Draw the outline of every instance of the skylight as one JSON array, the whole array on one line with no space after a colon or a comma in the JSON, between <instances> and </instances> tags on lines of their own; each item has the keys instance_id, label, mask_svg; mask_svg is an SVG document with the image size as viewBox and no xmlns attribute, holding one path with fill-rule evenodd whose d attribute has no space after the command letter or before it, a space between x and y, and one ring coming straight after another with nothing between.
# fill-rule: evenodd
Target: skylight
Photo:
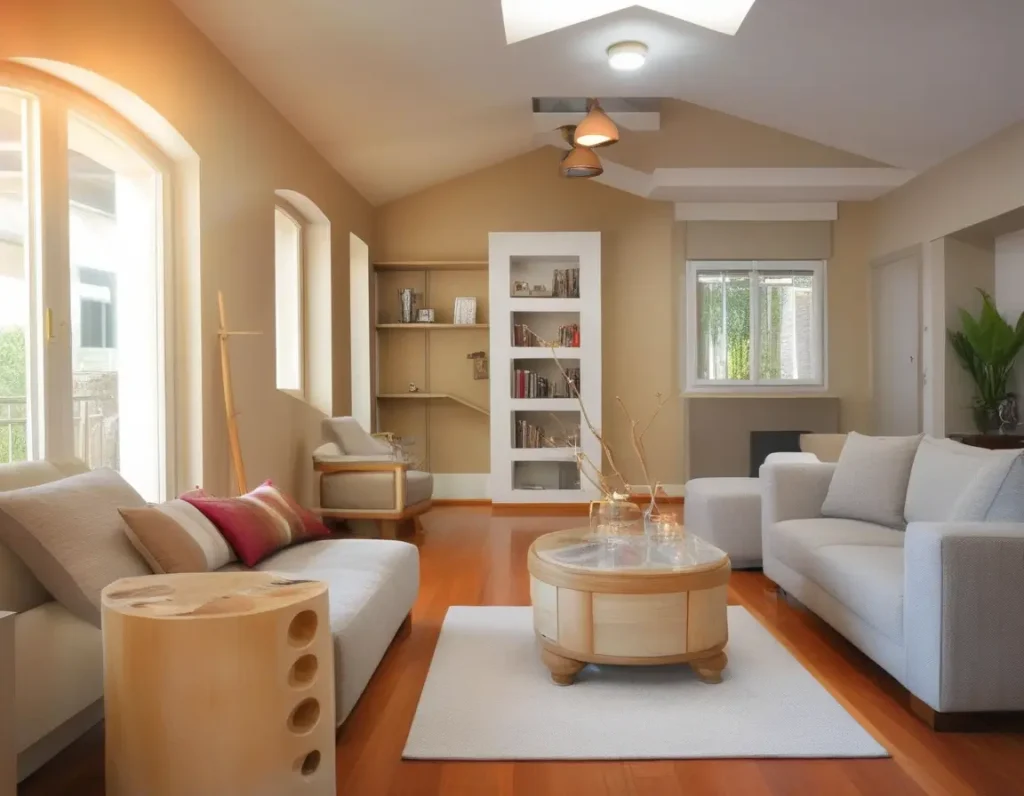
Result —
<instances>
[{"instance_id":1,"label":"skylight","mask_svg":"<svg viewBox=\"0 0 1024 796\"><path fill-rule=\"evenodd\" d=\"M639 6L728 35L735 35L756 0L502 0L507 43L511 44L628 8Z\"/></svg>"}]
</instances>

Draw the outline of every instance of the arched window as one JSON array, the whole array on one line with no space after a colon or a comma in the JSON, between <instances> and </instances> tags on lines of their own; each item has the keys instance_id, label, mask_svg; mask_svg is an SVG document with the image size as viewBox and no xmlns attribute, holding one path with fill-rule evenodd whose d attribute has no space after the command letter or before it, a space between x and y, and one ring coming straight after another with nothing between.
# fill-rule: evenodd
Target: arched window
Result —
<instances>
[{"instance_id":1,"label":"arched window","mask_svg":"<svg viewBox=\"0 0 1024 796\"><path fill-rule=\"evenodd\" d=\"M275 211L275 323L276 345L276 379L278 388L304 397L305 391L304 373L305 353L304 304L304 264L306 244L303 221L294 208L279 199Z\"/></svg>"},{"instance_id":2,"label":"arched window","mask_svg":"<svg viewBox=\"0 0 1024 796\"><path fill-rule=\"evenodd\" d=\"M0 462L75 455L92 467L108 466L119 470L147 499L156 500L166 495L170 470L168 366L171 322L168 256L171 217L171 164L147 138L107 107L67 84L24 68L0 67Z\"/></svg>"}]
</instances>

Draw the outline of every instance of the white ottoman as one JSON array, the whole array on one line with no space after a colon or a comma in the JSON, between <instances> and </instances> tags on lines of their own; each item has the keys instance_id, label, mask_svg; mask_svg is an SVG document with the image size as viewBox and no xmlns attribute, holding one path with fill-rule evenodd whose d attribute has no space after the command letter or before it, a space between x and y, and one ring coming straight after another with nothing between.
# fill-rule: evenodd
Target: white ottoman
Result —
<instances>
[{"instance_id":1,"label":"white ottoman","mask_svg":"<svg viewBox=\"0 0 1024 796\"><path fill-rule=\"evenodd\" d=\"M734 569L761 567L762 560L761 517L761 492L759 479L740 477L695 478L686 484L684 512L686 530L717 546L728 554Z\"/></svg>"}]
</instances>

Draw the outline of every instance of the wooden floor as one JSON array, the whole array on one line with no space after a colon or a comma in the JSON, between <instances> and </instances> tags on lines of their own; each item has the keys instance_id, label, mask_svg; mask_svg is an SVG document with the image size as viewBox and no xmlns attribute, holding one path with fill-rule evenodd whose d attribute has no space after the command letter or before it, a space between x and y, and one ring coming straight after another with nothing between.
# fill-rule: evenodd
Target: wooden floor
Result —
<instances>
[{"instance_id":1,"label":"wooden floor","mask_svg":"<svg viewBox=\"0 0 1024 796\"><path fill-rule=\"evenodd\" d=\"M746 606L892 754L892 759L858 760L738 760L548 763L526 762L402 762L401 754L446 610L450 605L528 605L529 595L525 559L529 544L540 533L581 524L572 517L494 517L484 508L437 509L424 516L425 531L420 543L422 582L411 634L394 642L366 692L340 732L337 749L338 793L344 796L600 796L800 795L895 794L1024 794L1024 734L935 734L909 712L907 692L813 616L782 601L760 573L733 573L729 601ZM103 796L102 732L95 729L22 785L21 796L60 794Z\"/></svg>"}]
</instances>

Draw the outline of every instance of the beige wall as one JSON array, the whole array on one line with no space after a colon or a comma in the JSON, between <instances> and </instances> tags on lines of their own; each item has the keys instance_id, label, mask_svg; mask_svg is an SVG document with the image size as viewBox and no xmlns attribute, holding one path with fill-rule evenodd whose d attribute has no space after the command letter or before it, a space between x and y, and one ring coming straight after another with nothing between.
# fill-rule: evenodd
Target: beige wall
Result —
<instances>
[{"instance_id":1,"label":"beige wall","mask_svg":"<svg viewBox=\"0 0 1024 796\"><path fill-rule=\"evenodd\" d=\"M657 168L716 167L867 167L887 165L787 133L693 104L676 100L666 100L661 103L661 118L659 131L643 132L623 130L621 140L611 149L602 152L609 160L637 169L650 172Z\"/></svg>"},{"instance_id":2,"label":"beige wall","mask_svg":"<svg viewBox=\"0 0 1024 796\"><path fill-rule=\"evenodd\" d=\"M490 231L598 231L602 233L605 433L630 479L639 479L639 469L631 459L628 426L614 399L621 396L635 417L644 415L654 406L656 391L675 396L651 429L647 442L651 472L661 481L675 485L686 480L683 403L679 398L682 339L680 327L681 276L686 254L686 224L674 222L672 204L642 199L596 183L562 179L557 169L561 151L544 148L380 207L375 214L375 237L379 259L485 259ZM829 339L830 393L840 398L840 429L870 430L868 208L862 204L842 204L833 231L833 255L829 265ZM482 431L477 444L486 447L489 440Z\"/></svg>"},{"instance_id":3,"label":"beige wall","mask_svg":"<svg viewBox=\"0 0 1024 796\"><path fill-rule=\"evenodd\" d=\"M948 236L944 241L945 309L945 325L947 329L960 330L962 326L960 319L960 310L964 309L977 316L983 304L978 288L992 295L995 289L995 256L993 248L980 247ZM960 363L947 339L945 347L945 433L967 432L975 429L971 407L975 392L974 383Z\"/></svg>"},{"instance_id":4,"label":"beige wall","mask_svg":"<svg viewBox=\"0 0 1024 796\"><path fill-rule=\"evenodd\" d=\"M945 161L875 202L876 222L871 249L873 256L882 256L953 233L964 228L1024 206L1024 121L1002 131L983 142Z\"/></svg>"},{"instance_id":5,"label":"beige wall","mask_svg":"<svg viewBox=\"0 0 1024 796\"><path fill-rule=\"evenodd\" d=\"M228 492L230 471L220 384L216 328L216 291L223 290L233 328L262 331L262 336L233 340L235 390L243 453L251 485L270 477L308 502L313 500L309 453L319 440L320 411L275 389L274 338L273 206L275 189L295 190L311 199L330 219L333 266L330 293L334 322L332 340L334 414L344 413L349 405L348 263L350 231L370 243L371 208L169 1L161 0L4 0L0 14L0 58L39 58L72 64L94 71L125 87L158 111L189 143L200 159L198 224L201 234L195 255L200 261L201 361L189 365L201 371L203 420L201 465L204 486L217 493Z\"/></svg>"}]
</instances>

